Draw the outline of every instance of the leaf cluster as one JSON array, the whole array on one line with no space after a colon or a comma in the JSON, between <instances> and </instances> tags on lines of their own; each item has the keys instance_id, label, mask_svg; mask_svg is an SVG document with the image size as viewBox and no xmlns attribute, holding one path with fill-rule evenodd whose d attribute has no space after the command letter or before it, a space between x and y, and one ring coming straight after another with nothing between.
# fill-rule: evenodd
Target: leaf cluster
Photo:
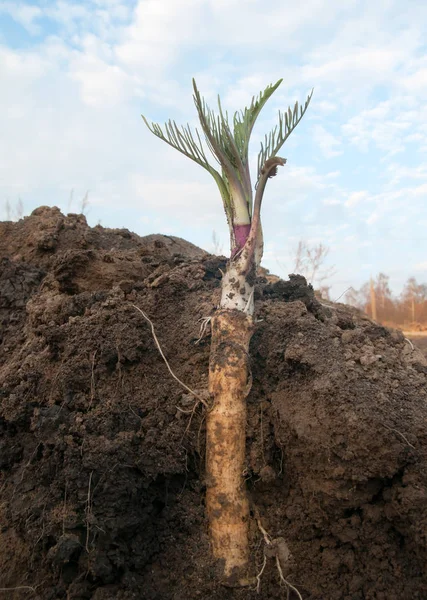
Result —
<instances>
[{"instance_id":1,"label":"leaf cluster","mask_svg":"<svg viewBox=\"0 0 427 600\"><path fill-rule=\"evenodd\" d=\"M252 212L252 190L249 166L249 147L250 137L257 118L265 104L282 82L282 79L269 86L252 99L250 106L234 113L231 125L227 112L223 111L220 99L218 95L218 113L214 112L203 99L193 78L193 97L201 126L205 143L219 165L221 173L209 163L201 136L197 127L193 132L189 125L179 126L171 119L162 127L157 123L150 123L143 115L142 117L149 130L159 138L207 170L214 178L220 190L229 222L233 223L235 212L241 213L246 211L249 219ZM312 91L302 108L296 103L293 109L283 113L279 112L279 123L264 139L258 157L258 167L257 182L259 181L263 167L268 160L275 157L286 140L304 116L312 96Z\"/></svg>"}]
</instances>

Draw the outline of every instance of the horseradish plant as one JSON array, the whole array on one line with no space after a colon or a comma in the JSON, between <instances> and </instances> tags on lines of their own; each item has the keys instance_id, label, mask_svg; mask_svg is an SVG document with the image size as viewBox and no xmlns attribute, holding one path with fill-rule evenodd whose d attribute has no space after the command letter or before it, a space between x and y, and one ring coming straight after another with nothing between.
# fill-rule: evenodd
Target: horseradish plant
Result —
<instances>
[{"instance_id":1,"label":"horseradish plant","mask_svg":"<svg viewBox=\"0 0 427 600\"><path fill-rule=\"evenodd\" d=\"M219 189L228 222L231 244L231 253L223 279L220 304L211 321L212 334L209 373L209 390L212 400L212 408L207 414L206 480L207 484L206 502L211 544L214 556L222 561L224 583L243 585L249 581L249 542L248 538L249 506L243 478L245 463L246 399L251 387L248 365L248 352L254 324L254 290L256 275L263 253L263 239L260 216L262 201L268 179L276 175L278 167L285 165L286 160L278 155L279 150L305 114L312 95L312 91L302 108L296 103L294 108L279 114L278 124L263 140L259 154L255 190L252 189L248 155L250 137L256 120L266 102L283 81L270 85L252 101L249 107L235 113L230 123L227 111L223 111L219 97L217 114L207 106L193 79L194 99L205 143L219 165L219 170L209 163L202 137L197 129L193 132L189 126L179 126L171 119L162 127L143 118L150 131L165 142L207 170L213 177Z\"/></svg>"}]
</instances>

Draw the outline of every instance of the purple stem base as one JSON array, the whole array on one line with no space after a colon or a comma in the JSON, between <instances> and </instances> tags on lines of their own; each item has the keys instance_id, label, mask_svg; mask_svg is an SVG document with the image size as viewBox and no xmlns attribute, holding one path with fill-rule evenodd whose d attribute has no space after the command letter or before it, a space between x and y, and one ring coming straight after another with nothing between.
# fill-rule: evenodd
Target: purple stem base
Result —
<instances>
[{"instance_id":1,"label":"purple stem base","mask_svg":"<svg viewBox=\"0 0 427 600\"><path fill-rule=\"evenodd\" d=\"M232 250L231 255L232 259L244 246L248 238L251 226L250 224L245 224L243 225L236 225L233 227L235 242L235 246Z\"/></svg>"}]
</instances>

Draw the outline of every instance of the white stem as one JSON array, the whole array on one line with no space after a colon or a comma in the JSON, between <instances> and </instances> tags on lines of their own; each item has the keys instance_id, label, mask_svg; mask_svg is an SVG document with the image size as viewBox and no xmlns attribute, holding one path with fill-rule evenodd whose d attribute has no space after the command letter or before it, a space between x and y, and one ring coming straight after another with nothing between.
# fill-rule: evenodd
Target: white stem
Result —
<instances>
[{"instance_id":1,"label":"white stem","mask_svg":"<svg viewBox=\"0 0 427 600\"><path fill-rule=\"evenodd\" d=\"M236 310L244 312L250 316L254 315L254 283L248 283L246 275L242 273L240 261L228 265L227 270L223 277L222 284L222 291L220 304L220 308L230 310Z\"/></svg>"}]
</instances>

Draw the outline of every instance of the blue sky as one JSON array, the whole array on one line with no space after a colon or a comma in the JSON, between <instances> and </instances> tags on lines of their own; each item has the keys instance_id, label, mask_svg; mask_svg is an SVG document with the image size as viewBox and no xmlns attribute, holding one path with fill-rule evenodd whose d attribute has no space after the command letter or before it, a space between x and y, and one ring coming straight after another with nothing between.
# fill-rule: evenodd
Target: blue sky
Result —
<instances>
[{"instance_id":1,"label":"blue sky","mask_svg":"<svg viewBox=\"0 0 427 600\"><path fill-rule=\"evenodd\" d=\"M158 140L145 129L140 114L159 122L171 117L179 123L197 124L190 81L194 75L204 96L213 105L218 92L230 112L244 107L260 90L283 76L284 82L266 106L254 131L251 153L254 166L261 138L276 123L277 111L304 99L313 86L315 91L307 114L281 150L289 162L268 185L263 208L266 267L283 276L292 271L294 251L299 241L329 246L328 266L335 265L335 275L329 280L335 298L351 285L358 287L379 271L389 274L392 289L398 294L409 275L427 283L427 3L423 0L327 0L306 0L303 4L283 0L260 0L112 0L23 2L15 0L0 2L0 218L6 218L5 205L22 199L26 215L39 205L57 205L65 212L79 212L84 194L89 190L88 223L128 228L142 235L155 232L181 236L211 251L213 230L227 253L228 233L216 184L205 171Z\"/></svg>"}]
</instances>

